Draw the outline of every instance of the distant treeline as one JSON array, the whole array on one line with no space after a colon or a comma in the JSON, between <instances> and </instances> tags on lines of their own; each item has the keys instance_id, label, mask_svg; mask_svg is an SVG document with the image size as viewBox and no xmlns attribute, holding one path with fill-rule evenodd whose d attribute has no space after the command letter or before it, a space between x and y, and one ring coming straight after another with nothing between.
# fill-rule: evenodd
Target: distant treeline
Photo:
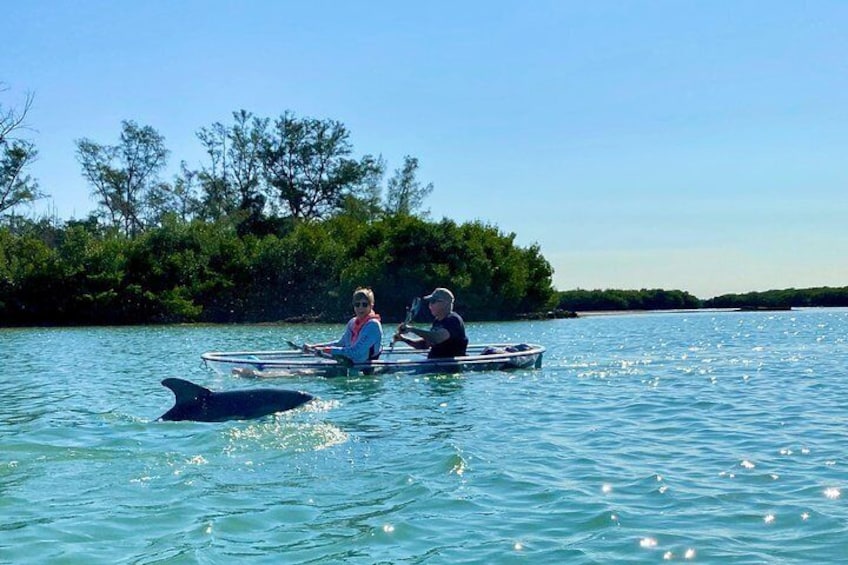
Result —
<instances>
[{"instance_id":1,"label":"distant treeline","mask_svg":"<svg viewBox=\"0 0 848 565\"><path fill-rule=\"evenodd\" d=\"M570 311L597 311L679 309L687 309L698 308L702 305L700 300L687 292L676 290L647 289L637 290L583 290L579 289L559 292L558 309Z\"/></svg>"},{"instance_id":2,"label":"distant treeline","mask_svg":"<svg viewBox=\"0 0 848 565\"><path fill-rule=\"evenodd\" d=\"M48 222L18 222L15 227L0 227L0 325L134 324L188 322L256 322L290 320L344 321L352 314L351 295L357 286L370 286L376 292L376 310L388 321L399 321L412 298L426 294L437 286L450 286L457 296L457 310L473 320L512 319L523 313L549 309L555 304L551 267L536 245L524 249L514 244L514 234L504 235L497 228L477 222L459 225L449 220L434 222L402 214L365 223L341 213L329 219L308 221L293 219L278 222L273 234L239 233L239 226L229 221L209 222L172 219L132 237L91 220L55 226Z\"/></svg>"},{"instance_id":3,"label":"distant treeline","mask_svg":"<svg viewBox=\"0 0 848 565\"><path fill-rule=\"evenodd\" d=\"M728 294L704 300L698 298L685 291L654 289L628 290L572 290L559 292L558 309L575 312L583 311L660 310L711 308L769 309L799 307L825 307L848 306L848 287L835 288L827 287L817 288L773 290L740 294Z\"/></svg>"},{"instance_id":4,"label":"distant treeline","mask_svg":"<svg viewBox=\"0 0 848 565\"><path fill-rule=\"evenodd\" d=\"M723 295L703 301L703 307L712 308L749 308L754 307L771 308L810 307L841 307L848 306L848 287L815 287L817 288L772 290L760 292L752 292L741 294L729 294Z\"/></svg>"}]
</instances>

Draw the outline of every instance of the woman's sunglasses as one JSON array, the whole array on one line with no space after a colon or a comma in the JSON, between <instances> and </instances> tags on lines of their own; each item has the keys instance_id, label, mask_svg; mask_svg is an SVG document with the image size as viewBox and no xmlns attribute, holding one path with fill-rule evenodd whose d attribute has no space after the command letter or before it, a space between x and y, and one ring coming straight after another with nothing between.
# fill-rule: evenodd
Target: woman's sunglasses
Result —
<instances>
[{"instance_id":1,"label":"woman's sunglasses","mask_svg":"<svg viewBox=\"0 0 848 565\"><path fill-rule=\"evenodd\" d=\"M353 305L355 307L366 307L370 306L370 302L364 301L360 302L354 302Z\"/></svg>"}]
</instances>

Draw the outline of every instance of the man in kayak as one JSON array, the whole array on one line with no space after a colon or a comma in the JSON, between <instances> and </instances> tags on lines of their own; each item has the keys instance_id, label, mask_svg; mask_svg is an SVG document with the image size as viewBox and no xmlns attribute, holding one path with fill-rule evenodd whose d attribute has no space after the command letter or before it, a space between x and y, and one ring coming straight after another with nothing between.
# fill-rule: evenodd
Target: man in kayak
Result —
<instances>
[{"instance_id":1,"label":"man in kayak","mask_svg":"<svg viewBox=\"0 0 848 565\"><path fill-rule=\"evenodd\" d=\"M466 336L464 322L461 316L453 311L454 299L453 293L448 288L437 288L429 295L424 297L435 320L429 330L414 327L404 323L400 324L393 338L394 341L401 341L417 349L429 349L428 358L441 358L462 356L466 355L468 340ZM413 334L418 338L405 337L406 333Z\"/></svg>"},{"instance_id":2,"label":"man in kayak","mask_svg":"<svg viewBox=\"0 0 848 565\"><path fill-rule=\"evenodd\" d=\"M380 316L373 310L375 301L373 291L369 288L357 288L353 294L353 303L354 317L350 319L341 338L337 341L319 344L304 344L303 348L304 352L314 352L318 351L335 356L340 356L348 359L354 363L362 363L378 358L382 350L382 329Z\"/></svg>"}]
</instances>

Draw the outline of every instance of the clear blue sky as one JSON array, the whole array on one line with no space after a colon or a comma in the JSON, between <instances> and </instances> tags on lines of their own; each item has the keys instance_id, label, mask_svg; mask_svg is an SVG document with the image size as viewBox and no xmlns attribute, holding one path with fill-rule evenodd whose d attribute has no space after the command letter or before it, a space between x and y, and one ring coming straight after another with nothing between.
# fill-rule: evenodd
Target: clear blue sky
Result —
<instances>
[{"instance_id":1,"label":"clear blue sky","mask_svg":"<svg viewBox=\"0 0 848 565\"><path fill-rule=\"evenodd\" d=\"M28 1L3 3L0 79L9 88L0 99L4 106L18 105L29 91L36 96L28 121L41 156L31 171L51 198L33 213L51 208L60 218L85 217L94 205L75 158L75 139L86 137L105 144L116 144L122 119L157 128L172 153L170 179L182 159L195 168L204 159L195 132L217 121L229 123L234 109L272 118L289 109L302 117L340 120L349 129L356 153L383 154L391 173L408 153L421 161L419 178L436 186L427 204L434 219L483 220L515 234L520 246L538 243L555 270L556 288L659 288L688 290L702 299L728 292L848 284L848 1L469 1L465 2L102 1Z\"/></svg>"}]
</instances>

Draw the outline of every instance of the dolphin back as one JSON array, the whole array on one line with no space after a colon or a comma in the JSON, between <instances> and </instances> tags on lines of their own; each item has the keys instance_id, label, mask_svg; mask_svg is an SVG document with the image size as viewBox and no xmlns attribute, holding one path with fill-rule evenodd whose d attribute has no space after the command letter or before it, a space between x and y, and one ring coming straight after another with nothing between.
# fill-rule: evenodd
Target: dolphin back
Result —
<instances>
[{"instance_id":1,"label":"dolphin back","mask_svg":"<svg viewBox=\"0 0 848 565\"><path fill-rule=\"evenodd\" d=\"M235 419L248 419L260 417L274 413L293 409L313 399L312 395L304 392L278 389L254 389L242 391L215 392L185 380L177 378L168 378L162 381L162 385L170 389L175 394L175 405L158 419L166 421L190 420L211 422Z\"/></svg>"},{"instance_id":2,"label":"dolphin back","mask_svg":"<svg viewBox=\"0 0 848 565\"><path fill-rule=\"evenodd\" d=\"M186 380L175 378L168 378L163 380L161 384L172 390L176 398L176 404L199 400L212 394L210 390Z\"/></svg>"},{"instance_id":3,"label":"dolphin back","mask_svg":"<svg viewBox=\"0 0 848 565\"><path fill-rule=\"evenodd\" d=\"M169 389L175 394L175 405L158 419L167 421L176 420L191 419L191 413L197 410L197 406L202 406L204 400L212 396L212 392L210 390L183 379L175 378L167 378L160 383Z\"/></svg>"}]
</instances>

